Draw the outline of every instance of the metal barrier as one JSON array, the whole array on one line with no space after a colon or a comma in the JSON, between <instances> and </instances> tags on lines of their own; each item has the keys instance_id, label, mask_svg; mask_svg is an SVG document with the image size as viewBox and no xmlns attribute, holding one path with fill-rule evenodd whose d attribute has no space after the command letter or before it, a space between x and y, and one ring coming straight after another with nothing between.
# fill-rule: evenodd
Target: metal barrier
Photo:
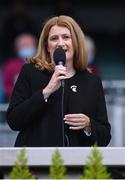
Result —
<instances>
[{"instance_id":1,"label":"metal barrier","mask_svg":"<svg viewBox=\"0 0 125 180\"><path fill-rule=\"evenodd\" d=\"M8 105L9 104L0 104L0 147L14 147L15 140L18 132L16 131L11 130L6 121L6 115L5 115Z\"/></svg>"},{"instance_id":2,"label":"metal barrier","mask_svg":"<svg viewBox=\"0 0 125 180\"><path fill-rule=\"evenodd\" d=\"M103 83L103 85L105 92L106 101L108 114L108 118L111 124L111 128L112 138L110 144L110 146L124 147L125 145L124 131L125 127L125 120L124 122L125 116L125 80L109 80L111 81L104 80Z\"/></svg>"},{"instance_id":3,"label":"metal barrier","mask_svg":"<svg viewBox=\"0 0 125 180\"><path fill-rule=\"evenodd\" d=\"M1 103L0 106L0 112L6 112L6 111L8 107L8 103Z\"/></svg>"}]
</instances>

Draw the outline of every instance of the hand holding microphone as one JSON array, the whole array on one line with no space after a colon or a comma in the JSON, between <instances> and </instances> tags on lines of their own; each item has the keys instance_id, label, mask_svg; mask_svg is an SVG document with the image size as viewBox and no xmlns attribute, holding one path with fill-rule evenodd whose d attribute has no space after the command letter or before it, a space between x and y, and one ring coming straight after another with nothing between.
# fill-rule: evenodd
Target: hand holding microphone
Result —
<instances>
[{"instance_id":1,"label":"hand holding microphone","mask_svg":"<svg viewBox=\"0 0 125 180\"><path fill-rule=\"evenodd\" d=\"M53 57L56 67L55 65L55 70L47 86L44 88L43 93L44 97L47 98L54 92L59 89L61 85L64 86L64 79L66 79L66 67L64 66L66 61L66 55L64 49L63 49L59 47L60 48L57 48L54 52Z\"/></svg>"}]
</instances>

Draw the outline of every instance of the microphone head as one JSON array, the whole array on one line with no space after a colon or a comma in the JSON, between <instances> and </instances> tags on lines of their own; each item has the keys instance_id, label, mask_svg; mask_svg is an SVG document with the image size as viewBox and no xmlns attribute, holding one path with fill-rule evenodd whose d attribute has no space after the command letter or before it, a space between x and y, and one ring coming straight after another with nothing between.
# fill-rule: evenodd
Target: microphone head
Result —
<instances>
[{"instance_id":1,"label":"microphone head","mask_svg":"<svg viewBox=\"0 0 125 180\"><path fill-rule=\"evenodd\" d=\"M60 47L58 48L54 51L53 58L56 65L65 65L66 61L66 57L65 50L62 48Z\"/></svg>"}]
</instances>

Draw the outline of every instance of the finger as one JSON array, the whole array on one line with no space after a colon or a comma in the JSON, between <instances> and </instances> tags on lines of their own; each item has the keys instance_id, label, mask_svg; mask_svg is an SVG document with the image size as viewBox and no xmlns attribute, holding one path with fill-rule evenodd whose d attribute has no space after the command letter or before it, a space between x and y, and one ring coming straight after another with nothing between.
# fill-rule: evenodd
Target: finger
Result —
<instances>
[{"instance_id":1,"label":"finger","mask_svg":"<svg viewBox=\"0 0 125 180\"><path fill-rule=\"evenodd\" d=\"M71 122L65 121L65 123L71 126L75 126L73 127L78 126L83 126L84 128L85 124L86 123L80 122Z\"/></svg>"},{"instance_id":2,"label":"finger","mask_svg":"<svg viewBox=\"0 0 125 180\"><path fill-rule=\"evenodd\" d=\"M61 75L62 75L66 76L66 72L62 70L58 70L60 71L56 71L54 72L56 77L57 77Z\"/></svg>"},{"instance_id":3,"label":"finger","mask_svg":"<svg viewBox=\"0 0 125 180\"><path fill-rule=\"evenodd\" d=\"M66 72L66 67L62 66L56 66L55 71L56 72L61 71Z\"/></svg>"},{"instance_id":4,"label":"finger","mask_svg":"<svg viewBox=\"0 0 125 180\"><path fill-rule=\"evenodd\" d=\"M78 117L67 117L69 118L65 117L64 119L65 121L74 122L85 122L87 120L85 118L81 117L82 118Z\"/></svg>"},{"instance_id":5,"label":"finger","mask_svg":"<svg viewBox=\"0 0 125 180\"><path fill-rule=\"evenodd\" d=\"M80 130L84 128L83 126L76 127L70 126L69 129L74 130Z\"/></svg>"},{"instance_id":6,"label":"finger","mask_svg":"<svg viewBox=\"0 0 125 180\"><path fill-rule=\"evenodd\" d=\"M80 113L78 114L69 114L65 115L65 118L77 118L77 117L81 118L85 117L85 115Z\"/></svg>"},{"instance_id":7,"label":"finger","mask_svg":"<svg viewBox=\"0 0 125 180\"><path fill-rule=\"evenodd\" d=\"M58 80L68 79L67 78L67 77L63 75L59 75L61 76L58 76Z\"/></svg>"}]
</instances>

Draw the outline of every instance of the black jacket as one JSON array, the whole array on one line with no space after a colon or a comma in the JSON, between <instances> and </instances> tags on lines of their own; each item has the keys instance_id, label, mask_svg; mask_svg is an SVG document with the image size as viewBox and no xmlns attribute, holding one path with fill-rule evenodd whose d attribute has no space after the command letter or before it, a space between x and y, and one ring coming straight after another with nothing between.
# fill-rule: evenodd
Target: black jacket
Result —
<instances>
[{"instance_id":1,"label":"black jacket","mask_svg":"<svg viewBox=\"0 0 125 180\"><path fill-rule=\"evenodd\" d=\"M33 63L29 64L25 64L22 69L20 74L16 82L14 89L7 112L7 120L10 127L14 130L19 131L15 146L37 147L48 146L64 146L62 137L64 134L63 129L65 129L65 133L68 138L68 146L90 146L95 143L99 146L106 146L110 141L111 136L110 131L110 125L107 118L107 114L104 95L102 84L100 78L91 73L87 71L82 72L78 72L71 78L65 80L64 96L62 98L62 88L61 88L55 92L49 97L48 102L45 102L44 98L42 94L42 90L48 83L52 75L52 74L47 71L38 70ZM83 113L90 117L91 121L92 131L90 136L86 135L83 130L69 130L68 125L64 125L62 115L70 113Z\"/></svg>"}]
</instances>

